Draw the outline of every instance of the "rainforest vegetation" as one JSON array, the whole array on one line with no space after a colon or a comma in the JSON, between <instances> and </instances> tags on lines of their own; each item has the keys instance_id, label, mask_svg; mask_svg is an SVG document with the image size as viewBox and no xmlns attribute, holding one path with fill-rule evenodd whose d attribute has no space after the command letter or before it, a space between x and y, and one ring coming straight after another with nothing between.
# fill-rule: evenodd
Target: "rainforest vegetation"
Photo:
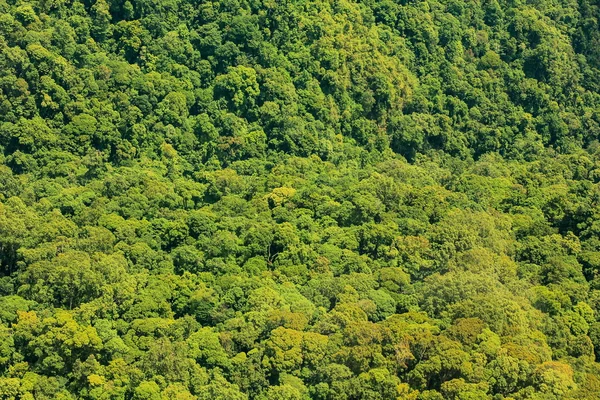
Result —
<instances>
[{"instance_id":1,"label":"rainforest vegetation","mask_svg":"<svg viewBox=\"0 0 600 400\"><path fill-rule=\"evenodd\" d=\"M8 400L354 400L599 399L600 393L600 6L599 0L0 0L0 398Z\"/></svg>"}]
</instances>

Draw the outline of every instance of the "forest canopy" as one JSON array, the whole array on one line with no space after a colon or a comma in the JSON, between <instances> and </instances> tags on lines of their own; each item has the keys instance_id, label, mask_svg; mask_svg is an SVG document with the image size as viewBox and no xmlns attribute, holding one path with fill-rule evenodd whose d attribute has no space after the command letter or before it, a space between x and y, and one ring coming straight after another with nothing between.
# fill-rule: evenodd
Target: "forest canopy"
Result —
<instances>
[{"instance_id":1,"label":"forest canopy","mask_svg":"<svg viewBox=\"0 0 600 400\"><path fill-rule=\"evenodd\" d=\"M10 400L75 400L346 400L599 399L600 390L600 3L595 0L38 0L0 0L0 398Z\"/></svg>"}]
</instances>

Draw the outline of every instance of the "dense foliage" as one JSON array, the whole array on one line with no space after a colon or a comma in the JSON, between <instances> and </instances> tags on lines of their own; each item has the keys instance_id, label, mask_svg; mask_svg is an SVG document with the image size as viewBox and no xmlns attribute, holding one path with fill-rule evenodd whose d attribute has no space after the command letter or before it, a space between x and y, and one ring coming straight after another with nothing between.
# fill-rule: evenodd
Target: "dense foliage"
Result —
<instances>
[{"instance_id":1,"label":"dense foliage","mask_svg":"<svg viewBox=\"0 0 600 400\"><path fill-rule=\"evenodd\" d=\"M600 399L600 288L600 4L595 0L89 0L0 0L0 399L270 400L437 399Z\"/></svg>"}]
</instances>

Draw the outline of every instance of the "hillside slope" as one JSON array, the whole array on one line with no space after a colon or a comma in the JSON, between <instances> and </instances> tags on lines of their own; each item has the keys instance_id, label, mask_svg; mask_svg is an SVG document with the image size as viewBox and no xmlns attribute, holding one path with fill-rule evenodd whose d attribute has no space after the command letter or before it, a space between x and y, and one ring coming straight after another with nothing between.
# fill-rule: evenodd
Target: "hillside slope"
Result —
<instances>
[{"instance_id":1,"label":"hillside slope","mask_svg":"<svg viewBox=\"0 0 600 400\"><path fill-rule=\"evenodd\" d=\"M600 395L600 264L600 5L594 0L259 1L145 0L0 0L0 399L270 400L447 399L598 399Z\"/></svg>"}]
</instances>

